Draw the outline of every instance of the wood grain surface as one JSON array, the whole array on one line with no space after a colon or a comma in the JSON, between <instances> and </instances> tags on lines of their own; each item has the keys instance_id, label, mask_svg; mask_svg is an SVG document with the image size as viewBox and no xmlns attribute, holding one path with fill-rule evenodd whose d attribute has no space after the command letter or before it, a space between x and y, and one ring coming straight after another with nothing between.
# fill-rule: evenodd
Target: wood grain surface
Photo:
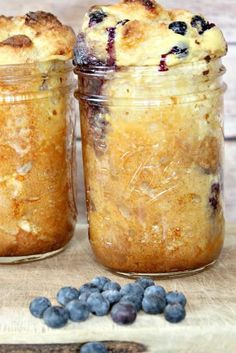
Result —
<instances>
[{"instance_id":1,"label":"wood grain surface","mask_svg":"<svg viewBox=\"0 0 236 353\"><path fill-rule=\"evenodd\" d=\"M83 344L40 344L34 345L36 344L30 345L31 344L23 345L14 345L0 345L0 352L3 353L79 353L80 349ZM132 342L110 341L103 341L102 343L105 345L109 353L140 353L147 352L147 348L144 345Z\"/></svg>"},{"instance_id":2,"label":"wood grain surface","mask_svg":"<svg viewBox=\"0 0 236 353\"><path fill-rule=\"evenodd\" d=\"M134 324L126 327L122 327L113 323L110 317L95 317L91 315L88 321L79 324L70 322L65 328L56 330L47 328L42 321L31 316L28 310L28 306L33 297L42 295L50 298L55 305L55 296L59 288L66 285L71 285L77 287L90 280L96 275L107 275L112 279L123 284L130 281L110 273L95 262L88 243L86 226L78 226L76 234L66 251L52 258L40 262L11 266L0 266L0 273L1 284L0 291L0 344L36 344L81 343L94 340L105 341L111 341L115 340L140 343L147 347L147 352L158 353L235 353L236 333L236 302L235 298L236 284L236 227L228 229L225 246L219 261L213 267L206 271L190 277L157 281L168 290L179 290L184 292L188 299L186 319L182 323L175 325L166 322L162 315L154 316L140 313Z\"/></svg>"}]
</instances>

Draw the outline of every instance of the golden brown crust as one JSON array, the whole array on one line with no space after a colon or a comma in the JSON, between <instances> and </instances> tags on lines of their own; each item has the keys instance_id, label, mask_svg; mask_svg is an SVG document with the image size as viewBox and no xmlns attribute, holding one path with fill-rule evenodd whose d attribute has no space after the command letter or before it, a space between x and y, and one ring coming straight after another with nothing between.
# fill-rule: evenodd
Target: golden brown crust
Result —
<instances>
[{"instance_id":1,"label":"golden brown crust","mask_svg":"<svg viewBox=\"0 0 236 353\"><path fill-rule=\"evenodd\" d=\"M73 47L75 42L75 34L71 28L62 24L53 14L41 11L31 12L21 17L12 17L0 16L0 65L15 64L20 64L30 62L56 60L67 60L72 58Z\"/></svg>"},{"instance_id":2,"label":"golden brown crust","mask_svg":"<svg viewBox=\"0 0 236 353\"><path fill-rule=\"evenodd\" d=\"M61 23L53 14L42 11L39 11L35 12L30 12L25 15L25 24L31 27L44 26L46 26L50 28L57 27L61 27L62 25Z\"/></svg>"},{"instance_id":3,"label":"golden brown crust","mask_svg":"<svg viewBox=\"0 0 236 353\"><path fill-rule=\"evenodd\" d=\"M116 66L155 65L159 65L164 55L167 66L172 66L184 63L199 61L207 57L211 59L220 57L226 54L227 49L225 40L219 28L214 24L209 22L201 15L184 10L169 10L164 8L153 0L124 0L113 5L101 6L93 6L85 17L82 28L89 54L97 58L97 62L114 62L114 60L109 60L108 45L109 40L108 35L109 27L115 30L113 50ZM173 48L179 49L173 53ZM77 52L80 50L78 45Z\"/></svg>"},{"instance_id":4,"label":"golden brown crust","mask_svg":"<svg viewBox=\"0 0 236 353\"><path fill-rule=\"evenodd\" d=\"M24 48L32 46L33 44L31 40L28 36L22 35L17 35L10 37L0 43L0 46L9 46L17 48Z\"/></svg>"}]
</instances>

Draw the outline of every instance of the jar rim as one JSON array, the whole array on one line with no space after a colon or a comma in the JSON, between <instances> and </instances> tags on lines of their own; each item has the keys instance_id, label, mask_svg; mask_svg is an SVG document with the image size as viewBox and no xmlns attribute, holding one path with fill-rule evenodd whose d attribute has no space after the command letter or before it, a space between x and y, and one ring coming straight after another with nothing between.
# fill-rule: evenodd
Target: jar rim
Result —
<instances>
[{"instance_id":1,"label":"jar rim","mask_svg":"<svg viewBox=\"0 0 236 353\"><path fill-rule=\"evenodd\" d=\"M182 72L186 70L192 70L196 69L197 70L208 67L214 65L221 65L222 69L219 75L223 75L226 71L226 69L222 63L221 58L215 58L210 60L210 61L206 58L205 60L201 60L197 61L178 64L179 65L169 66L167 71L158 71L158 65L151 65L141 66L143 65L135 66L117 66L97 65L99 66L93 65L76 65L74 69L75 74L97 74L97 75L101 74L107 74L115 72L131 71L135 71L140 74L140 73L144 73L144 74L149 72L155 68L156 72L160 77L173 76Z\"/></svg>"}]
</instances>

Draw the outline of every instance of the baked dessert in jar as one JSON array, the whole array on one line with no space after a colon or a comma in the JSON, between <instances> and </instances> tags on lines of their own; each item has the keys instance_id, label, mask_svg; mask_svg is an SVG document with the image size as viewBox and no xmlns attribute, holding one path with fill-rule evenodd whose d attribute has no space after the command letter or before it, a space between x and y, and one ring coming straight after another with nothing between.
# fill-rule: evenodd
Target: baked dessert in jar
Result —
<instances>
[{"instance_id":1,"label":"baked dessert in jar","mask_svg":"<svg viewBox=\"0 0 236 353\"><path fill-rule=\"evenodd\" d=\"M46 257L62 250L72 237L76 218L73 184L73 174L75 170L75 140L74 136L75 122L73 100L74 80L71 59L75 36L72 29L60 23L54 15L39 11L29 13L21 17L0 17L0 174L0 263L29 261Z\"/></svg>"},{"instance_id":2,"label":"baked dessert in jar","mask_svg":"<svg viewBox=\"0 0 236 353\"><path fill-rule=\"evenodd\" d=\"M147 274L157 276L169 276L196 272L213 263L218 257L222 248L224 236L223 187L222 167L223 161L223 129L222 116L224 84L222 78L225 71L221 61L227 50L227 45L219 28L201 15L182 10L168 10L151 0L126 0L113 5L92 7L86 15L75 48L75 63L79 86L76 94L80 102L83 148L90 240L96 259L110 269L126 275Z\"/></svg>"}]
</instances>

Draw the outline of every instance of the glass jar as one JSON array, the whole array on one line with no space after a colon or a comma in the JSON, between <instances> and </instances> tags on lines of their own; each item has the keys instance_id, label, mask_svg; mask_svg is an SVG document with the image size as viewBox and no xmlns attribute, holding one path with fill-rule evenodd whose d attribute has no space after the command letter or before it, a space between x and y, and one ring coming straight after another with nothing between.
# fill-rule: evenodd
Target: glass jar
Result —
<instances>
[{"instance_id":1,"label":"glass jar","mask_svg":"<svg viewBox=\"0 0 236 353\"><path fill-rule=\"evenodd\" d=\"M223 186L222 166L223 158L223 133L222 114L224 85L221 77L225 70L220 59L179 65L161 73L157 67L76 67L79 83L79 88L76 94L80 101L83 150L90 241L97 260L111 270L124 275L134 276L146 274L156 276L173 276L196 272L215 262L221 251L224 237Z\"/></svg>"},{"instance_id":2,"label":"glass jar","mask_svg":"<svg viewBox=\"0 0 236 353\"><path fill-rule=\"evenodd\" d=\"M75 170L75 121L73 97L74 83L72 66L70 62L50 61L51 62L5 66L0 66L0 191L0 263L14 263L41 259L57 253L63 249L72 237L76 219L76 210L73 186L73 174Z\"/></svg>"}]
</instances>

